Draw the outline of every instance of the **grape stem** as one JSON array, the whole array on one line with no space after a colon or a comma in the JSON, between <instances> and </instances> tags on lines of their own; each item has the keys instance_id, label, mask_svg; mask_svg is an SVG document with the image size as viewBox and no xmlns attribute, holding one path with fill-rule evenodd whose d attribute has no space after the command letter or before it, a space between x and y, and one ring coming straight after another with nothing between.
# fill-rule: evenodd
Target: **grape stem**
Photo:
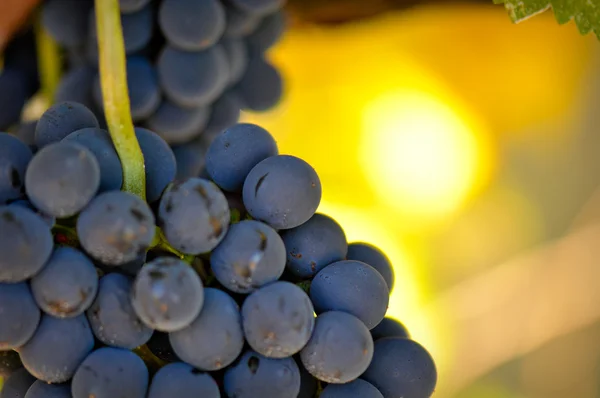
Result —
<instances>
[{"instance_id":1,"label":"grape stem","mask_svg":"<svg viewBox=\"0 0 600 398\"><path fill-rule=\"evenodd\" d=\"M35 23L35 31L37 48L38 68L42 95L43 95L48 107L54 102L55 93L60 79L61 65L58 45L43 27L41 20L41 15L38 14Z\"/></svg>"},{"instance_id":2,"label":"grape stem","mask_svg":"<svg viewBox=\"0 0 600 398\"><path fill-rule=\"evenodd\" d=\"M119 0L95 0L95 9L99 55L100 76L105 116L111 137L121 162L123 171L123 190L134 194L145 200L145 177L144 158L135 134L130 108L126 75L126 60L120 15Z\"/></svg>"}]
</instances>

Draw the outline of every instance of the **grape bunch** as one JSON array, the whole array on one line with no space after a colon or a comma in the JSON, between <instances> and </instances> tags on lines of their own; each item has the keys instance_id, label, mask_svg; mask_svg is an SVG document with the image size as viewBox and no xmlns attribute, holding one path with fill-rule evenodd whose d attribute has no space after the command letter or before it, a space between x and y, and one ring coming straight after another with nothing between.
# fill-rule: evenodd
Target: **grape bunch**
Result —
<instances>
[{"instance_id":1,"label":"grape bunch","mask_svg":"<svg viewBox=\"0 0 600 398\"><path fill-rule=\"evenodd\" d=\"M295 156L280 154L274 139L264 128L251 124L236 124L218 135L206 151L206 177L176 178L176 164L172 149L158 134L140 127L135 131L144 155L148 193L147 200L121 190L122 170L108 133L99 127L93 112L79 103L60 103L45 111L36 126L36 138L47 143L34 152L15 136L0 132L0 374L7 377L1 397L148 398L186 397L361 398L427 398L433 393L437 375L430 353L410 338L402 324L385 316L394 279L390 262L381 251L368 243L348 243L342 227L330 217L316 212L321 198L321 183L313 167Z\"/></svg>"},{"instance_id":2,"label":"grape bunch","mask_svg":"<svg viewBox=\"0 0 600 398\"><path fill-rule=\"evenodd\" d=\"M275 106L282 96L283 86L281 75L266 58L265 52L280 39L285 29L284 0L121 0L121 22L127 58L126 64L131 113L135 123L157 133L172 146L177 160L180 164L179 177L197 176L203 167L204 153L216 135L239 120L241 110L265 111ZM105 127L102 98L98 67L99 59L94 4L93 0L45 0L41 7L41 24L46 32L60 47L64 56L62 60L63 73L54 96L55 102L78 102L93 111L101 127ZM5 67L0 76L0 129L4 131L18 122L24 104L39 87L35 38L31 30L13 41L4 53ZM30 145L41 147L48 143L38 141L34 133L34 123L25 123L18 128L21 138Z\"/></svg>"}]
</instances>

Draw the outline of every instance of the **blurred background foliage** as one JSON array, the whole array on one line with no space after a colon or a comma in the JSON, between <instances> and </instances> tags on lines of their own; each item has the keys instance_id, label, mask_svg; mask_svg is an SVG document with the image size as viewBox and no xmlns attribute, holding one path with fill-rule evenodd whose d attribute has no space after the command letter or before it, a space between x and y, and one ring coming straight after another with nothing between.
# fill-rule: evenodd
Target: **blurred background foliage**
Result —
<instances>
[{"instance_id":1,"label":"blurred background foliage","mask_svg":"<svg viewBox=\"0 0 600 398\"><path fill-rule=\"evenodd\" d=\"M290 1L291 27L284 40L269 54L286 79L286 95L278 108L265 114L246 114L243 119L263 125L276 136L282 153L290 153L309 160L322 178L324 194L320 211L334 216L344 226L350 240L365 240L381 246L394 262L397 282L389 312L407 325L415 337L429 348L438 362L440 377L437 398L600 397L600 311L599 307L600 261L599 199L594 194L600 182L600 144L598 108L600 97L600 54L596 38L580 36L573 24L558 26L550 12L518 25L511 24L503 8L482 2L463 3L403 1L344 1Z\"/></svg>"}]
</instances>

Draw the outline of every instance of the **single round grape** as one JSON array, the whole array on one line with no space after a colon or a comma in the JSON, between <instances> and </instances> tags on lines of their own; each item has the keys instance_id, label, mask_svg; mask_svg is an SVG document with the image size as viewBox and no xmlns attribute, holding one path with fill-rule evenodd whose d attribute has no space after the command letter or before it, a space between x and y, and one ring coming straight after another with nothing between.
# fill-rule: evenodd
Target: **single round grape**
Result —
<instances>
[{"instance_id":1,"label":"single round grape","mask_svg":"<svg viewBox=\"0 0 600 398\"><path fill-rule=\"evenodd\" d=\"M0 351L0 378L3 378L5 380L12 374L19 369L23 367L22 363L19 356L17 352L12 350L5 351Z\"/></svg>"},{"instance_id":2,"label":"single round grape","mask_svg":"<svg viewBox=\"0 0 600 398\"><path fill-rule=\"evenodd\" d=\"M73 132L85 128L92 127L99 128L99 123L93 112L83 105L76 102L65 101L53 105L44 112L38 121L35 134L36 146L40 149L50 144L58 142ZM72 0L78 2L80 0Z\"/></svg>"},{"instance_id":3,"label":"single round grape","mask_svg":"<svg viewBox=\"0 0 600 398\"><path fill-rule=\"evenodd\" d=\"M259 126L242 122L227 129L214 140L208 149L206 156L206 170L213 181L223 190L233 192L241 192L246 178L252 169L264 159L278 154L277 145L271 134Z\"/></svg>"},{"instance_id":4,"label":"single round grape","mask_svg":"<svg viewBox=\"0 0 600 398\"><path fill-rule=\"evenodd\" d=\"M155 234L155 220L152 212L148 205L138 197L130 193L117 191L111 191L98 195L80 215L77 221L77 232L81 245L89 255L107 265L121 265L134 260L150 246Z\"/></svg>"},{"instance_id":5,"label":"single round grape","mask_svg":"<svg viewBox=\"0 0 600 398\"><path fill-rule=\"evenodd\" d=\"M173 349L177 356L186 362L200 369L208 371L214 371L222 369L228 366L239 356L244 346L244 339L239 308L235 301L225 292L214 288L207 288L204 292L205 296L202 310L197 318L187 327L179 331L170 333L169 340Z\"/></svg>"},{"instance_id":6,"label":"single round grape","mask_svg":"<svg viewBox=\"0 0 600 398\"><path fill-rule=\"evenodd\" d=\"M15 349L23 345L32 338L40 321L40 310L36 305L29 286L25 283L3 284L0 283L0 350L6 350Z\"/></svg>"},{"instance_id":7,"label":"single round grape","mask_svg":"<svg viewBox=\"0 0 600 398\"><path fill-rule=\"evenodd\" d=\"M197 51L206 49L215 44L224 33L226 24L225 11L221 2L217 0L164 0L161 4L158 13L158 22L162 32L169 42L174 46L186 51Z\"/></svg>"},{"instance_id":8,"label":"single round grape","mask_svg":"<svg viewBox=\"0 0 600 398\"><path fill-rule=\"evenodd\" d=\"M203 106L192 108L185 108L177 105L167 100L163 100L156 112L146 120L147 126L161 136L164 140L170 144L184 144L196 138L202 133L208 122L211 112L211 108Z\"/></svg>"},{"instance_id":9,"label":"single round grape","mask_svg":"<svg viewBox=\"0 0 600 398\"><path fill-rule=\"evenodd\" d=\"M159 370L154 376L149 391L148 398L170 398L174 397L181 398L220 398L219 387L213 378L208 374L197 370L187 364L179 362L166 365Z\"/></svg>"},{"instance_id":10,"label":"single round grape","mask_svg":"<svg viewBox=\"0 0 600 398\"><path fill-rule=\"evenodd\" d=\"M32 157L32 152L30 148L18 138L5 133L0 133L0 204L16 199L20 198L23 193L26 169Z\"/></svg>"},{"instance_id":11,"label":"single round grape","mask_svg":"<svg viewBox=\"0 0 600 398\"><path fill-rule=\"evenodd\" d=\"M71 387L73 398L114 398L118 397L137 398L145 398L147 393L149 377L148 370L140 357L128 350L109 347L105 347L94 351L84 360L73 377Z\"/></svg>"},{"instance_id":12,"label":"single round grape","mask_svg":"<svg viewBox=\"0 0 600 398\"><path fill-rule=\"evenodd\" d=\"M28 371L38 379L51 383L60 383L68 381L73 375L80 364L91 351L94 345L94 339L87 320L83 314L72 318L60 319L47 315L43 315L39 325L33 337L24 345L18 349L23 364Z\"/></svg>"},{"instance_id":13,"label":"single round grape","mask_svg":"<svg viewBox=\"0 0 600 398\"><path fill-rule=\"evenodd\" d=\"M8 377L4 382L2 386L2 390L0 392L0 397L5 398L24 398L31 385L36 382L36 378L31 375L25 368L21 368Z\"/></svg>"},{"instance_id":14,"label":"single round grape","mask_svg":"<svg viewBox=\"0 0 600 398\"><path fill-rule=\"evenodd\" d=\"M410 338L410 335L407 329L402 323L395 319L387 317L385 317L377 326L371 329L371 333L375 341L382 338L391 337L406 338Z\"/></svg>"},{"instance_id":15,"label":"single round grape","mask_svg":"<svg viewBox=\"0 0 600 398\"><path fill-rule=\"evenodd\" d=\"M384 398L382 394L372 384L360 379L355 380L345 384L330 384L325 387L321 393L320 398Z\"/></svg>"},{"instance_id":16,"label":"single round grape","mask_svg":"<svg viewBox=\"0 0 600 398\"><path fill-rule=\"evenodd\" d=\"M69 142L61 142L49 145L40 150L31 160L25 176L25 185L28 197L33 204L44 213L60 218L65 218L75 215L85 207L96 194L100 185L100 169L98 161L92 152L83 146Z\"/></svg>"},{"instance_id":17,"label":"single round grape","mask_svg":"<svg viewBox=\"0 0 600 398\"><path fill-rule=\"evenodd\" d=\"M360 319L370 329L374 328L384 317L389 303L389 292L384 279L374 268L362 262L350 260L344 260L329 265L324 268L314 277L310 289L310 296L317 314L328 311L342 311L350 313Z\"/></svg>"},{"instance_id":18,"label":"single round grape","mask_svg":"<svg viewBox=\"0 0 600 398\"><path fill-rule=\"evenodd\" d=\"M255 14L263 15L271 13L283 7L287 0L231 0L231 3L236 7L247 12Z\"/></svg>"},{"instance_id":19,"label":"single round grape","mask_svg":"<svg viewBox=\"0 0 600 398\"><path fill-rule=\"evenodd\" d=\"M224 390L228 397L245 398L267 397L290 398L297 398L300 388L300 372L293 358L285 358L281 359L267 358L253 351L246 351L236 363L225 372L224 381Z\"/></svg>"},{"instance_id":20,"label":"single round grape","mask_svg":"<svg viewBox=\"0 0 600 398\"><path fill-rule=\"evenodd\" d=\"M28 390L24 398L72 398L71 393L71 388L70 384L49 384L44 382L40 380L35 381Z\"/></svg>"},{"instance_id":21,"label":"single round grape","mask_svg":"<svg viewBox=\"0 0 600 398\"><path fill-rule=\"evenodd\" d=\"M241 113L241 103L237 95L232 92L226 92L214 103L211 106L211 111L209 121L200 137L201 139L206 138L206 142L210 144L213 139L230 127L238 123Z\"/></svg>"},{"instance_id":22,"label":"single round grape","mask_svg":"<svg viewBox=\"0 0 600 398\"><path fill-rule=\"evenodd\" d=\"M376 342L373 358L370 365L363 375L362 378L375 386L385 398L422 398L429 397L433 394L437 381L437 372L434 361L426 349L416 342L403 338L383 338Z\"/></svg>"},{"instance_id":23,"label":"single round grape","mask_svg":"<svg viewBox=\"0 0 600 398\"><path fill-rule=\"evenodd\" d=\"M148 326L159 331L170 332L180 330L189 325L198 315L202 308L204 297L204 290L202 282L196 272L184 262L178 259L169 257L159 257L148 263L140 270L134 282L131 295L133 308L140 319Z\"/></svg>"},{"instance_id":24,"label":"single round grape","mask_svg":"<svg viewBox=\"0 0 600 398\"><path fill-rule=\"evenodd\" d=\"M48 314L60 318L74 317L83 313L93 303L98 287L98 278L96 270L90 259L81 252L73 248L67 247L59 247L53 253L45 267L31 279L31 288L36 302L41 309Z\"/></svg>"},{"instance_id":25,"label":"single round grape","mask_svg":"<svg viewBox=\"0 0 600 398\"><path fill-rule=\"evenodd\" d=\"M316 378L328 383L341 384L349 382L357 378L367 369L373 355L373 341L369 331L359 319L347 313L336 311L332 311L321 314L317 317L312 337L300 353L301 360L306 369Z\"/></svg>"},{"instance_id":26,"label":"single round grape","mask_svg":"<svg viewBox=\"0 0 600 398\"><path fill-rule=\"evenodd\" d=\"M98 161L100 172L100 181L99 192L103 192L115 190L120 190L123 182L123 172L121 163L108 131L98 128L85 128L76 131L70 134L61 141L64 142L69 142L78 144L85 147L92 152Z\"/></svg>"},{"instance_id":27,"label":"single round grape","mask_svg":"<svg viewBox=\"0 0 600 398\"><path fill-rule=\"evenodd\" d=\"M261 57L255 55L249 59L245 72L235 89L241 100L244 108L257 112L264 112L276 106L283 96L283 79L279 72L276 68Z\"/></svg>"},{"instance_id":28,"label":"single round grape","mask_svg":"<svg viewBox=\"0 0 600 398\"><path fill-rule=\"evenodd\" d=\"M195 255L208 252L215 248L224 238L229 226L230 214L227 199L215 184L207 180L196 178L191 178L181 183L176 183L166 189L162 197L158 212L158 219L167 240L173 247L182 252Z\"/></svg>"},{"instance_id":29,"label":"single round grape","mask_svg":"<svg viewBox=\"0 0 600 398\"><path fill-rule=\"evenodd\" d=\"M45 214L34 206L29 200L24 199L20 200L14 201L7 206L11 207L16 206L27 209L33 212L37 215L47 224L49 228L53 228L56 222L56 218L52 216Z\"/></svg>"},{"instance_id":30,"label":"single round grape","mask_svg":"<svg viewBox=\"0 0 600 398\"><path fill-rule=\"evenodd\" d=\"M226 52L219 44L199 52L188 52L179 50L171 46L165 46L158 59L157 65L160 84L167 98L182 107L197 107L209 105L222 94L228 83L229 77Z\"/></svg>"},{"instance_id":31,"label":"single round grape","mask_svg":"<svg viewBox=\"0 0 600 398\"><path fill-rule=\"evenodd\" d=\"M177 165L175 157L172 150L165 140L155 133L149 130L137 127L135 131L144 159L145 164L146 184L146 200L150 203L157 201L160 197L165 189L175 178Z\"/></svg>"},{"instance_id":32,"label":"single round grape","mask_svg":"<svg viewBox=\"0 0 600 398\"><path fill-rule=\"evenodd\" d=\"M213 251L210 258L211 266L216 279L228 289L237 293L249 293L260 287L277 280L282 274L285 268L285 248L281 239L275 230L263 223L252 220L244 220L231 226L225 238Z\"/></svg>"},{"instance_id":33,"label":"single round grape","mask_svg":"<svg viewBox=\"0 0 600 398\"><path fill-rule=\"evenodd\" d=\"M59 44L66 47L76 47L82 45L87 33L88 23L87 15L93 6L93 2L81 0L49 0L44 2L41 11L41 20L45 31Z\"/></svg>"},{"instance_id":34,"label":"single round grape","mask_svg":"<svg viewBox=\"0 0 600 398\"><path fill-rule=\"evenodd\" d=\"M67 101L79 103L90 109L91 109L95 106L92 93L92 89L95 77L97 73L95 69L87 65L85 65L68 70L61 78L56 89L55 98L55 102L62 102Z\"/></svg>"},{"instance_id":35,"label":"single round grape","mask_svg":"<svg viewBox=\"0 0 600 398\"><path fill-rule=\"evenodd\" d=\"M287 155L278 155L266 159L257 164L249 173L244 183L243 190L243 197L244 203L250 215L255 218L268 224L277 229L288 229L296 227L309 220L314 214L321 200L321 184L318 176L311 166L299 158Z\"/></svg>"},{"instance_id":36,"label":"single round grape","mask_svg":"<svg viewBox=\"0 0 600 398\"><path fill-rule=\"evenodd\" d=\"M294 355L304 347L310 338L315 322L313 305L304 291L292 283L280 281L263 287L252 293L244 302L242 309L242 314L244 333L249 344L255 351L267 357L276 358L282 358Z\"/></svg>"},{"instance_id":37,"label":"single round grape","mask_svg":"<svg viewBox=\"0 0 600 398\"><path fill-rule=\"evenodd\" d=\"M246 38L246 42L251 50L256 53L264 53L278 42L283 35L286 29L286 20L284 11L281 10L264 17L258 27Z\"/></svg>"},{"instance_id":38,"label":"single round grape","mask_svg":"<svg viewBox=\"0 0 600 398\"><path fill-rule=\"evenodd\" d=\"M103 343L111 346L129 349L133 349L146 343L151 337L153 330L149 328L137 317L130 300L132 281L126 276L115 273L110 273L105 275L100 279L98 293L92 305L86 314L93 332L97 339Z\"/></svg>"},{"instance_id":39,"label":"single round grape","mask_svg":"<svg viewBox=\"0 0 600 398\"><path fill-rule=\"evenodd\" d=\"M370 265L378 271L383 277L390 291L391 291L394 285L394 272L390 261L382 251L374 246L363 242L353 242L348 247L347 260L353 260L360 261Z\"/></svg>"},{"instance_id":40,"label":"single round grape","mask_svg":"<svg viewBox=\"0 0 600 398\"><path fill-rule=\"evenodd\" d=\"M2 234L0 241L0 282L15 283L25 281L40 271L52 253L53 245L53 238L48 224L40 217L28 209L17 206L0 206L0 230Z\"/></svg>"},{"instance_id":41,"label":"single round grape","mask_svg":"<svg viewBox=\"0 0 600 398\"><path fill-rule=\"evenodd\" d=\"M334 219L322 214L315 214L305 223L295 228L284 231L281 235L286 248L287 262L286 268L293 274L298 277L306 279L311 278L327 265L337 261L343 260L346 256L348 246L345 234L341 226Z\"/></svg>"}]
</instances>

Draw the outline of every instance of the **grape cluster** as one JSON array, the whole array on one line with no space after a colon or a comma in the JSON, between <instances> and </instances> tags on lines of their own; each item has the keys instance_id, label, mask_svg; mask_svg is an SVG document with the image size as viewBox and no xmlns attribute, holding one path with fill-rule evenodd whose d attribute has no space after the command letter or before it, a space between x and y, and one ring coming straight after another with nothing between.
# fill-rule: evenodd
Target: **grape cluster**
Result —
<instances>
[{"instance_id":1,"label":"grape cluster","mask_svg":"<svg viewBox=\"0 0 600 398\"><path fill-rule=\"evenodd\" d=\"M121 21L127 58L126 65L131 114L135 124L159 134L173 149L179 166L179 177L197 176L203 167L203 154L217 134L238 121L241 110L264 111L276 106L282 94L283 85L280 73L266 58L265 52L279 40L285 29L284 0L121 0ZM102 92L99 78L97 32L93 0L45 0L41 7L41 25L62 49L64 71L55 94L55 102L77 102L91 110L104 128ZM4 54L4 69L0 76L0 130L5 131L18 122L24 104L39 87L34 34L31 30L11 42ZM28 145L44 147L48 140L33 133L35 126L30 123L19 126L19 135Z\"/></svg>"},{"instance_id":2,"label":"grape cluster","mask_svg":"<svg viewBox=\"0 0 600 398\"><path fill-rule=\"evenodd\" d=\"M41 116L35 135L49 139L35 154L19 138L0 132L0 308L1 374L8 376L2 397L161 398L172 397L285 398L340 397L428 398L433 392L437 378L434 362L426 350L411 339L403 325L385 315L394 278L389 259L375 247L365 243L348 243L342 227L332 218L316 212L321 198L321 183L313 167L297 157L280 154L274 139L264 128L250 124L236 124L217 136L206 152L206 177L176 178L176 163L170 146L158 135L141 127L136 129L146 163L149 201L120 190L122 170L107 132L98 127L94 115L83 104L56 105Z\"/></svg>"}]
</instances>

